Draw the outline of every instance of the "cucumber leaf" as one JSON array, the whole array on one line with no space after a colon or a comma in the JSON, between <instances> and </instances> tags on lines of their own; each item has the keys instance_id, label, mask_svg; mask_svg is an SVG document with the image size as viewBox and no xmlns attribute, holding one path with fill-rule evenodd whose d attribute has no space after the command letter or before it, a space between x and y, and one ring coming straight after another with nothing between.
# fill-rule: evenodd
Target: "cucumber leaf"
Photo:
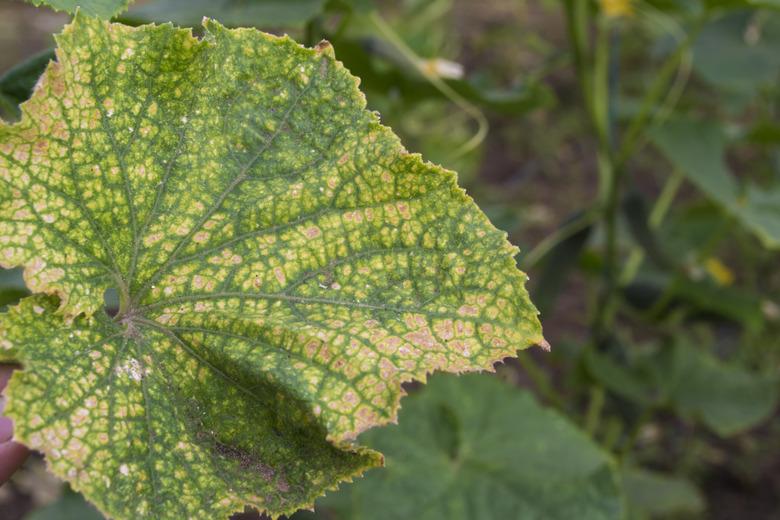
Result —
<instances>
[{"instance_id":1,"label":"cucumber leaf","mask_svg":"<svg viewBox=\"0 0 780 520\"><path fill-rule=\"evenodd\" d=\"M386 468L374 470L336 495L321 500L323 511L332 510L334 518L346 520L385 520L411 518L422 520L448 520L562 519L603 520L623 518L624 508L620 478L610 458L580 430L557 412L540 406L529 392L513 388L495 378L480 373L457 377L436 374L423 390L405 399L398 425L370 431L361 436L361 441L386 454ZM311 516L301 513L296 520Z\"/></svg>"},{"instance_id":2,"label":"cucumber leaf","mask_svg":"<svg viewBox=\"0 0 780 520\"><path fill-rule=\"evenodd\" d=\"M326 0L157 0L135 6L123 16L123 20L142 23L155 22L170 22L182 26L198 26L204 16L214 18L226 26L255 26L259 27L300 26L323 12Z\"/></svg>"},{"instance_id":3,"label":"cucumber leaf","mask_svg":"<svg viewBox=\"0 0 780 520\"><path fill-rule=\"evenodd\" d=\"M536 312L525 290L526 276L515 268L514 249L456 183L456 175L405 151L397 137L367 110L356 80L342 67L325 41L314 49L251 29L232 30L206 20L202 40L170 25L131 28L78 14L58 38L57 61L50 63L16 125L0 124L0 177L5 185L0 206L0 265L23 266L26 283L34 293L0 320L0 353L23 364L9 385L7 414L15 420L17 438L45 454L52 470L112 518L221 518L247 504L274 515L293 512L338 483L381 463L381 456L353 443L360 431L395 420L404 380L424 380L434 369L455 372L491 369L495 362L543 339ZM104 293L119 294L117 314L103 311Z\"/></svg>"},{"instance_id":4,"label":"cucumber leaf","mask_svg":"<svg viewBox=\"0 0 780 520\"><path fill-rule=\"evenodd\" d=\"M109 19L126 10L132 0L26 0L36 6L45 5L57 11L63 11L74 15L78 10L87 15L97 17L103 19Z\"/></svg>"},{"instance_id":5,"label":"cucumber leaf","mask_svg":"<svg viewBox=\"0 0 780 520\"><path fill-rule=\"evenodd\" d=\"M678 170L705 195L738 221L758 238L767 249L780 249L780 186L761 187L749 181L742 183L733 175L725 161L726 137L721 128L710 122L688 119L677 119L669 122L652 133L651 137L658 148Z\"/></svg>"}]
</instances>

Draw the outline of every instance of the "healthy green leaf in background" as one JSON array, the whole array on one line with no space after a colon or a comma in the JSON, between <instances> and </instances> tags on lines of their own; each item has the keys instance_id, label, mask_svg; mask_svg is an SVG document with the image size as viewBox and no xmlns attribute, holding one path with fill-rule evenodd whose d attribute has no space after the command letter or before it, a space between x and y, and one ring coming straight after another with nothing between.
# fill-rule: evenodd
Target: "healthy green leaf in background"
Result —
<instances>
[{"instance_id":1,"label":"healthy green leaf in background","mask_svg":"<svg viewBox=\"0 0 780 520\"><path fill-rule=\"evenodd\" d=\"M778 406L780 379L744 367L723 362L705 350L698 349L683 340L672 345L659 346L620 364L603 353L588 352L585 362L589 373L597 380L616 394L629 401L647 407L665 407L675 410L678 414L698 420L721 436L730 436L754 427L771 416Z\"/></svg>"},{"instance_id":2,"label":"healthy green leaf in background","mask_svg":"<svg viewBox=\"0 0 780 520\"><path fill-rule=\"evenodd\" d=\"M726 139L721 129L716 125L702 121L686 119L677 119L667 123L652 133L653 141L674 166L690 180L694 185L757 236L767 248L775 249L780 248L780 186L765 188L746 181L742 186L729 170L725 161Z\"/></svg>"},{"instance_id":3,"label":"healthy green leaf in background","mask_svg":"<svg viewBox=\"0 0 780 520\"><path fill-rule=\"evenodd\" d=\"M132 0L26 0L30 3L37 6L45 5L57 11L62 11L73 14L80 9L83 14L96 17L107 20L127 9Z\"/></svg>"},{"instance_id":4,"label":"healthy green leaf in background","mask_svg":"<svg viewBox=\"0 0 780 520\"><path fill-rule=\"evenodd\" d=\"M611 460L575 426L559 414L539 405L530 394L483 374L472 374L464 376L434 375L424 389L404 400L398 425L371 431L361 436L361 441L385 454L386 468L374 470L333 497L328 497L317 503L339 520L397 520L411 518L418 520L460 520L553 519L604 520L622 518L623 506L619 478Z\"/></svg>"},{"instance_id":5,"label":"healthy green leaf in background","mask_svg":"<svg viewBox=\"0 0 780 520\"><path fill-rule=\"evenodd\" d=\"M8 410L21 441L45 453L51 468L112 518L218 518L249 504L277 516L310 505L318 495L381 461L379 455L352 444L359 432L395 420L403 381L423 379L434 370L458 372L491 368L494 362L542 340L537 314L524 288L526 276L515 268L515 250L457 185L455 175L405 151L398 139L367 110L356 82L325 43L313 49L250 29L230 30L208 20L202 40L170 25L131 28L78 15L58 38L57 62L50 64L16 125L0 125L0 176L5 184L0 205L0 259L5 267L24 266L27 285L39 295L25 299L0 321L0 351L25 365L8 386ZM119 313L112 317L102 311L104 295L111 288L120 295Z\"/></svg>"},{"instance_id":6,"label":"healthy green leaf in background","mask_svg":"<svg viewBox=\"0 0 780 520\"><path fill-rule=\"evenodd\" d=\"M300 25L321 14L326 0L157 0L138 5L123 16L123 20L140 23L159 22L172 22L177 25L186 26L199 26L204 16L211 17L228 26L254 26L271 27Z\"/></svg>"},{"instance_id":7,"label":"healthy green leaf in background","mask_svg":"<svg viewBox=\"0 0 780 520\"><path fill-rule=\"evenodd\" d=\"M721 436L732 436L755 426L768 418L777 408L780 379L736 366L727 364L688 343L681 342L676 345L674 371L668 375L668 384L670 400L678 413L695 417Z\"/></svg>"},{"instance_id":8,"label":"healthy green leaf in background","mask_svg":"<svg viewBox=\"0 0 780 520\"><path fill-rule=\"evenodd\" d=\"M709 9L755 9L759 8L772 9L780 9L780 0L705 0L704 5Z\"/></svg>"},{"instance_id":9,"label":"healthy green leaf in background","mask_svg":"<svg viewBox=\"0 0 780 520\"><path fill-rule=\"evenodd\" d=\"M754 95L759 89L776 85L780 72L780 54L777 49L780 45L780 13L762 13L754 11L738 11L718 18L704 27L694 46L694 68L701 77L711 84L732 93ZM775 5L780 8L780 0Z\"/></svg>"},{"instance_id":10,"label":"healthy green leaf in background","mask_svg":"<svg viewBox=\"0 0 780 520\"><path fill-rule=\"evenodd\" d=\"M47 49L12 68L0 76L0 117L8 121L17 120L20 115L18 105L29 98L36 83L50 60L54 59L54 49Z\"/></svg>"},{"instance_id":11,"label":"healthy green leaf in background","mask_svg":"<svg viewBox=\"0 0 780 520\"><path fill-rule=\"evenodd\" d=\"M705 510L705 501L700 491L689 481L683 478L635 467L626 467L621 470L623 484L629 505L630 512L628 518L635 520L651 518L675 518L679 515L699 515Z\"/></svg>"},{"instance_id":12,"label":"healthy green leaf in background","mask_svg":"<svg viewBox=\"0 0 780 520\"><path fill-rule=\"evenodd\" d=\"M11 269L13 270L0 269L0 308L9 305L18 303L20 299L30 294L23 280L21 269Z\"/></svg>"},{"instance_id":13,"label":"healthy green leaf in background","mask_svg":"<svg viewBox=\"0 0 780 520\"><path fill-rule=\"evenodd\" d=\"M66 489L62 496L54 502L24 517L24 520L104 520L104 517L80 495L68 489Z\"/></svg>"}]
</instances>

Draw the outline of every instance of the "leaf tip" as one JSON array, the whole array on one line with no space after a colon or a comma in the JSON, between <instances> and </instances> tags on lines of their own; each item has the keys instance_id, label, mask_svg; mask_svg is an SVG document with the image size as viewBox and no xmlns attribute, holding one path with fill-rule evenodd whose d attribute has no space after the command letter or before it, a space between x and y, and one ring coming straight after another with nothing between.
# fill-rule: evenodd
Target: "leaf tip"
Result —
<instances>
[{"instance_id":1,"label":"leaf tip","mask_svg":"<svg viewBox=\"0 0 780 520\"><path fill-rule=\"evenodd\" d=\"M323 39L316 45L314 49L318 55L326 55L332 58L335 58L335 53L332 44L328 41Z\"/></svg>"},{"instance_id":2,"label":"leaf tip","mask_svg":"<svg viewBox=\"0 0 780 520\"><path fill-rule=\"evenodd\" d=\"M542 338L541 340L536 343L536 345L546 352L551 352L552 348L550 344L546 339Z\"/></svg>"}]
</instances>

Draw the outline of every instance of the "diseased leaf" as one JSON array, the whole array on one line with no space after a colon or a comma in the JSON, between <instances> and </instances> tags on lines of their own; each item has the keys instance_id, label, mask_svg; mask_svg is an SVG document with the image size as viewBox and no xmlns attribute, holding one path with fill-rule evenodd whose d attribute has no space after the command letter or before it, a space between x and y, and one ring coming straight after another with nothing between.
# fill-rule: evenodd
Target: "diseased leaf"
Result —
<instances>
[{"instance_id":1,"label":"diseased leaf","mask_svg":"<svg viewBox=\"0 0 780 520\"><path fill-rule=\"evenodd\" d=\"M16 421L16 436L22 441L45 452L50 468L112 518L216 518L241 509L245 503L277 513L289 513L313 501L323 490L380 462L377 454L363 450L357 453L343 450L326 441L324 429L304 401L290 389L255 374L238 360L222 361L204 351L204 347L173 339L173 334L152 328L123 331L105 315L76 318L69 327L63 326L54 297L38 295L25 299L10 311L3 340L19 346L26 370L14 375L8 387L9 404L6 413Z\"/></svg>"},{"instance_id":2,"label":"diseased leaf","mask_svg":"<svg viewBox=\"0 0 780 520\"><path fill-rule=\"evenodd\" d=\"M594 519L602 520L623 518L623 500L618 475L609 457L564 417L537 404L530 393L514 388L482 373L457 377L435 374L424 389L404 400L398 425L370 431L360 437L362 441L386 455L386 468L374 470L333 497L320 500L324 509L332 509L339 520L389 520L412 518L417 520Z\"/></svg>"},{"instance_id":3,"label":"diseased leaf","mask_svg":"<svg viewBox=\"0 0 780 520\"><path fill-rule=\"evenodd\" d=\"M26 0L36 6L45 5L57 11L64 11L74 15L79 8L83 14L94 16L106 20L126 10L133 0Z\"/></svg>"},{"instance_id":4,"label":"diseased leaf","mask_svg":"<svg viewBox=\"0 0 780 520\"><path fill-rule=\"evenodd\" d=\"M379 455L351 444L360 431L395 420L403 380L424 379L429 372L490 369L494 362L542 339L537 316L512 257L515 251L457 185L455 175L406 152L396 137L367 110L356 81L336 60L326 42L314 49L253 30L229 30L209 20L202 40L169 25L128 28L78 15L58 38L58 61L49 66L17 125L0 127L0 177L6 185L0 207L0 259L5 267L22 265L31 290L52 295L29 297L2 319L0 346L17 353L25 368L10 383L7 413L15 420L17 437L46 454L52 468L112 518L216 518L250 504L275 516L310 504L317 495L380 461ZM101 311L104 292L112 287L120 294L120 310L114 318Z\"/></svg>"}]
</instances>

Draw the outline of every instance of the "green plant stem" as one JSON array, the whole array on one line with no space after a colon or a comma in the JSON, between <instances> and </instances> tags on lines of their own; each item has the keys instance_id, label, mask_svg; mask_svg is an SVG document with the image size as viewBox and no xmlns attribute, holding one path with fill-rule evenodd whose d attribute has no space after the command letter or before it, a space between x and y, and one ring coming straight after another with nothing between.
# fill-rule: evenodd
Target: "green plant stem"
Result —
<instances>
[{"instance_id":1,"label":"green plant stem","mask_svg":"<svg viewBox=\"0 0 780 520\"><path fill-rule=\"evenodd\" d=\"M560 227L552 233L548 235L523 257L522 262L522 267L527 270L531 269L553 249L562 242L594 223L599 218L599 213L591 208Z\"/></svg>"},{"instance_id":2,"label":"green plant stem","mask_svg":"<svg viewBox=\"0 0 780 520\"><path fill-rule=\"evenodd\" d=\"M665 116L663 113L676 103L687 81L691 65L690 47L697 36L703 23L700 20L686 36L673 53L669 55L660 68L651 86L645 94L642 100L639 111L629 123L620 147L616 155L616 165L621 168L643 143L643 135L649 125L653 120L653 113L663 94L667 91L667 98L660 116L656 119L656 123L662 121ZM669 91L669 85L676 72L678 79Z\"/></svg>"},{"instance_id":3,"label":"green plant stem","mask_svg":"<svg viewBox=\"0 0 780 520\"><path fill-rule=\"evenodd\" d=\"M652 208L648 220L648 225L651 230L657 230L661 225L683 181L683 176L676 169L663 186L662 191ZM633 281L645 256L644 251L639 247L635 247L631 250L629 258L624 267L620 277L620 285L623 286L627 285Z\"/></svg>"},{"instance_id":4,"label":"green plant stem","mask_svg":"<svg viewBox=\"0 0 780 520\"><path fill-rule=\"evenodd\" d=\"M590 99L590 81L589 76L590 67L586 65L589 60L588 53L588 39L587 34L589 9L588 2L580 0L564 0L564 6L568 32L573 51L575 66L581 86L584 89L583 94L586 100Z\"/></svg>"},{"instance_id":5,"label":"green plant stem","mask_svg":"<svg viewBox=\"0 0 780 520\"><path fill-rule=\"evenodd\" d=\"M629 432L626 437L626 439L620 450L620 458L625 458L635 446L644 427L652 418L656 408L652 406L648 406L644 408Z\"/></svg>"},{"instance_id":6,"label":"green plant stem","mask_svg":"<svg viewBox=\"0 0 780 520\"><path fill-rule=\"evenodd\" d=\"M614 417L607 420L605 424L603 438L601 444L606 451L612 452L619 439L623 432L623 425L621 421Z\"/></svg>"},{"instance_id":7,"label":"green plant stem","mask_svg":"<svg viewBox=\"0 0 780 520\"><path fill-rule=\"evenodd\" d=\"M564 4L574 59L588 115L597 138L597 159L599 182L597 205L605 231L604 258L601 286L592 323L593 338L596 344L603 343L614 320L619 286L619 282L634 275L642 258L635 252L622 277L618 277L618 249L617 232L620 196L625 170L625 163L643 142L644 134L648 125L663 118L671 105L675 104L684 87L690 68L690 47L704 21L700 18L692 31L680 38L681 42L673 53L666 59L649 90L645 93L639 111L629 124L621 145L617 148L612 144L611 125L613 119L609 104L611 92L609 79L611 19L599 13L595 15L595 36L592 52L589 46L589 25L590 9L588 1L566 0ZM665 93L666 98L660 114L655 110ZM667 211L670 201L661 201L662 214ZM677 35L683 31L676 29ZM678 78L673 81L676 72Z\"/></svg>"},{"instance_id":8,"label":"green plant stem","mask_svg":"<svg viewBox=\"0 0 780 520\"><path fill-rule=\"evenodd\" d=\"M605 401L605 390L602 385L598 385L591 387L590 392L589 402L585 418L584 430L592 437L594 436L598 430Z\"/></svg>"},{"instance_id":9,"label":"green plant stem","mask_svg":"<svg viewBox=\"0 0 780 520\"><path fill-rule=\"evenodd\" d=\"M604 282L595 318L593 322L596 339L602 336L600 332L607 315L601 306L611 293L610 268L615 242L614 224L616 213L611 207L616 199L619 178L616 174L610 152L609 124L609 40L608 21L602 17L598 20L595 47L591 55L588 35L589 31L590 8L589 3L581 0L565 0L564 5L569 36L580 86L586 111L597 138L597 159L599 184L596 208L607 228L607 239L605 249Z\"/></svg>"},{"instance_id":10,"label":"green plant stem","mask_svg":"<svg viewBox=\"0 0 780 520\"><path fill-rule=\"evenodd\" d=\"M379 32L418 72L447 98L472 118L477 124L477 130L472 137L455 151L454 157L460 157L475 149L485 140L489 127L488 120L481 110L458 93L436 74L428 68L422 65L422 60L399 36L377 11L372 11L369 18Z\"/></svg>"},{"instance_id":11,"label":"green plant stem","mask_svg":"<svg viewBox=\"0 0 780 520\"><path fill-rule=\"evenodd\" d=\"M562 410L563 408L563 400L551 382L546 372L542 370L529 353L523 352L518 355L517 358L520 364L533 383L540 396L550 405Z\"/></svg>"},{"instance_id":12,"label":"green plant stem","mask_svg":"<svg viewBox=\"0 0 780 520\"><path fill-rule=\"evenodd\" d=\"M606 335L609 324L613 319L616 296L616 276L618 260L617 235L617 226L619 207L619 198L624 170L615 167L611 139L612 114L609 109L610 105L610 37L611 29L609 20L603 16L598 16L596 23L596 32L592 79L593 83L591 105L592 124L597 133L598 143L597 154L599 177L599 197L598 204L602 212L602 219L605 230L604 261L602 276L602 285L593 322L593 335L596 342L601 343Z\"/></svg>"}]
</instances>

